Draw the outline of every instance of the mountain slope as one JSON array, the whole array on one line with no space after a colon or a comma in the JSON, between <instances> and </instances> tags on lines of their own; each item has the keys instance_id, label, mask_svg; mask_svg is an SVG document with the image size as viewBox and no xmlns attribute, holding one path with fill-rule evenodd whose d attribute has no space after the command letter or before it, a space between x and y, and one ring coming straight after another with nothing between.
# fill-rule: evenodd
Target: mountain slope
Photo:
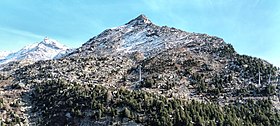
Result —
<instances>
[{"instance_id":1,"label":"mountain slope","mask_svg":"<svg viewBox=\"0 0 280 126\"><path fill-rule=\"evenodd\" d=\"M69 48L71 49L67 49L60 52L55 56L51 59L58 59L64 57L73 52L77 49L75 48Z\"/></svg>"},{"instance_id":2,"label":"mountain slope","mask_svg":"<svg viewBox=\"0 0 280 126\"><path fill-rule=\"evenodd\" d=\"M108 29L103 32L97 36L92 38L81 47L79 51L85 53L81 55L87 55L87 53L102 54L124 54L131 53L137 51L145 54L143 56L153 56L156 54L165 50L177 47L188 44L191 46L194 42L202 46L207 44L212 46L210 47L215 47L226 46L222 39L215 37L209 36L204 34L190 33L179 30L180 29L170 28L165 26L161 27L154 24L144 15L141 15L136 18L132 20L124 25L116 28ZM194 46L194 48L189 48L192 50L198 50L199 48L198 46ZM204 40L208 38L210 40ZM202 52L205 50L201 50Z\"/></svg>"},{"instance_id":3,"label":"mountain slope","mask_svg":"<svg viewBox=\"0 0 280 126\"><path fill-rule=\"evenodd\" d=\"M4 51L0 51L0 60L4 59L5 57L11 53L12 52Z\"/></svg>"},{"instance_id":4,"label":"mountain slope","mask_svg":"<svg viewBox=\"0 0 280 126\"><path fill-rule=\"evenodd\" d=\"M16 52L12 53L11 53L3 58L0 62L0 64L5 64L12 61L24 61L33 62L41 60L46 60L54 58L57 55L61 52L66 51L68 48L66 46L62 45L55 40L49 39L50 38L45 38L43 41L27 46Z\"/></svg>"},{"instance_id":5,"label":"mountain slope","mask_svg":"<svg viewBox=\"0 0 280 126\"><path fill-rule=\"evenodd\" d=\"M31 109L28 113L33 123L44 125L167 125L261 125L280 125L279 104L279 84L280 77L279 70L271 64L261 59L244 55L239 55L230 44L225 43L221 38L204 34L184 32L178 29L154 25L145 15L141 15L122 26L106 30L98 35L92 38L81 47L65 56L56 60L39 61L31 65L20 68L13 73L14 87L20 87L26 90L24 97Z\"/></svg>"}]
</instances>

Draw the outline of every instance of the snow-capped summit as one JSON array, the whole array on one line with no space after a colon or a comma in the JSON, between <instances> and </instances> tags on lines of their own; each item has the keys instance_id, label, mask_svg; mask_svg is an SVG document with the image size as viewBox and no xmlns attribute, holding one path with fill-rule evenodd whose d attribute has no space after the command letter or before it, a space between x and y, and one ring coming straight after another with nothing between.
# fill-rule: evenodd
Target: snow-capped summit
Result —
<instances>
[{"instance_id":1,"label":"snow-capped summit","mask_svg":"<svg viewBox=\"0 0 280 126\"><path fill-rule=\"evenodd\" d=\"M26 46L20 50L16 52L10 54L4 57L0 60L0 64L4 64L13 61L19 61L26 60L30 62L35 62L35 61L52 59L57 55L62 52L65 52L68 48L64 45L60 44L58 41L51 39L50 39L47 37L40 42L35 43L31 45Z\"/></svg>"},{"instance_id":2,"label":"snow-capped summit","mask_svg":"<svg viewBox=\"0 0 280 126\"><path fill-rule=\"evenodd\" d=\"M40 42L40 43L45 45L59 49L63 49L64 50L68 49L66 46L61 44L55 40L51 39L50 39L47 37L46 36L42 42Z\"/></svg>"}]
</instances>

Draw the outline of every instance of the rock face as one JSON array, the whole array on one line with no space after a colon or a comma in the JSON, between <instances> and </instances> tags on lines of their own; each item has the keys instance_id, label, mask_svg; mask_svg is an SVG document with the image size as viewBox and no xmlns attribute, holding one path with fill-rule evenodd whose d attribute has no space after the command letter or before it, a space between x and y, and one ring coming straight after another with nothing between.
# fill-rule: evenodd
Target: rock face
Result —
<instances>
[{"instance_id":1,"label":"rock face","mask_svg":"<svg viewBox=\"0 0 280 126\"><path fill-rule=\"evenodd\" d=\"M0 64L5 64L14 61L24 61L33 62L41 60L48 60L53 58L61 52L66 51L68 48L66 46L62 45L55 40L50 39L46 37L43 41L27 46L16 52L12 53L11 53L0 60Z\"/></svg>"},{"instance_id":2,"label":"rock face","mask_svg":"<svg viewBox=\"0 0 280 126\"><path fill-rule=\"evenodd\" d=\"M168 125L239 125L251 123L253 124L274 125L280 124L278 111L279 107L279 70L271 64L258 58L238 54L231 45L226 43L220 38L203 34L186 32L178 29L154 25L145 15L141 15L122 26L106 30L88 41L79 48L55 60L39 61L33 64L15 70L12 77L16 83L26 84L25 89L30 89L28 93L32 107L31 115L37 115L31 118L35 123L49 125ZM258 122L259 114L264 121Z\"/></svg>"}]
</instances>

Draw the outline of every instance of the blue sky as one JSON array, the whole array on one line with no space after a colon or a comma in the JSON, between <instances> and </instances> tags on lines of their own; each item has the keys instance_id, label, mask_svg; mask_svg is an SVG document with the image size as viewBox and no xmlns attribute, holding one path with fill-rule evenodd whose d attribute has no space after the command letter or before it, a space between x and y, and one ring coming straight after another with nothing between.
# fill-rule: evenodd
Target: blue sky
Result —
<instances>
[{"instance_id":1,"label":"blue sky","mask_svg":"<svg viewBox=\"0 0 280 126\"><path fill-rule=\"evenodd\" d=\"M121 1L111 0L104 1L90 0L3 0L0 3L0 50L17 50L28 44L40 41L46 36L55 39L64 44L71 47L79 47L89 39L106 29L122 25L141 14L145 14L151 21L158 25L165 25L181 29L186 31L193 32L205 33L223 38L227 43L231 43L237 51L239 53L262 58L280 67L280 4L280 0L140 0L136 1L132 0L123 0Z\"/></svg>"}]
</instances>

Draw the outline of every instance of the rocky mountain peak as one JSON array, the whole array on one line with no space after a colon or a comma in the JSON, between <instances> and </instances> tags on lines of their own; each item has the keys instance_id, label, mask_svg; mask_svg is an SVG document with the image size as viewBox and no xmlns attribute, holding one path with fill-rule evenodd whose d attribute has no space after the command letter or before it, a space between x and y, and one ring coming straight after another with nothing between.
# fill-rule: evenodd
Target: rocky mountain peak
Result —
<instances>
[{"instance_id":1,"label":"rocky mountain peak","mask_svg":"<svg viewBox=\"0 0 280 126\"><path fill-rule=\"evenodd\" d=\"M130 25L135 26L140 25L151 24L152 22L144 15L142 14L140 15L136 18L128 22L126 25Z\"/></svg>"},{"instance_id":2,"label":"rocky mountain peak","mask_svg":"<svg viewBox=\"0 0 280 126\"><path fill-rule=\"evenodd\" d=\"M111 54L124 55L131 54L135 52L142 52L145 57L150 57L154 56L163 51L174 48L186 46L188 49L190 51L198 53L208 50L209 52L214 50L218 48L222 48L227 45L222 39L214 36L210 36L205 34L193 33L186 32L178 29L165 26L158 26L154 24L144 15L141 15L136 18L130 21L126 24L121 26L105 30L105 31L87 41L83 46L79 48L79 51L74 52L70 55L87 56L90 54L100 55Z\"/></svg>"}]
</instances>

